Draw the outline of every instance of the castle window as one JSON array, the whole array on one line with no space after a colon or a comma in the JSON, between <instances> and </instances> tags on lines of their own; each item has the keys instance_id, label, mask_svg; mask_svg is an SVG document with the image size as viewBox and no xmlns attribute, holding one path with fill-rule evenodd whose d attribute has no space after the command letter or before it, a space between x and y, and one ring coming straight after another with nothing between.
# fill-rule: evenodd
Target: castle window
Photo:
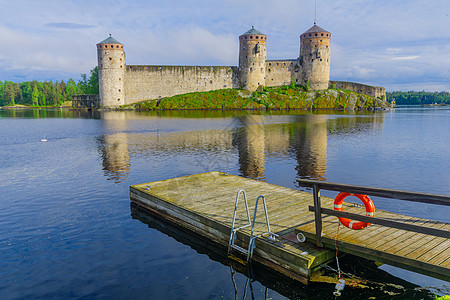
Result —
<instances>
[{"instance_id":1,"label":"castle window","mask_svg":"<svg viewBox=\"0 0 450 300\"><path fill-rule=\"evenodd\" d=\"M287 64L283 63L284 66Z\"/></svg>"},{"instance_id":2,"label":"castle window","mask_svg":"<svg viewBox=\"0 0 450 300\"><path fill-rule=\"evenodd\" d=\"M256 36L256 40L257 39L260 37Z\"/></svg>"},{"instance_id":3,"label":"castle window","mask_svg":"<svg viewBox=\"0 0 450 300\"><path fill-rule=\"evenodd\" d=\"M117 48L119 48L118 44L116 47Z\"/></svg>"},{"instance_id":4,"label":"castle window","mask_svg":"<svg viewBox=\"0 0 450 300\"><path fill-rule=\"evenodd\" d=\"M271 63L269 63L269 66L271 66Z\"/></svg>"},{"instance_id":5,"label":"castle window","mask_svg":"<svg viewBox=\"0 0 450 300\"><path fill-rule=\"evenodd\" d=\"M311 34L308 35L311 36Z\"/></svg>"},{"instance_id":6,"label":"castle window","mask_svg":"<svg viewBox=\"0 0 450 300\"><path fill-rule=\"evenodd\" d=\"M322 36L324 36L323 32L321 35Z\"/></svg>"},{"instance_id":7,"label":"castle window","mask_svg":"<svg viewBox=\"0 0 450 300\"><path fill-rule=\"evenodd\" d=\"M326 34L327 37L330 35Z\"/></svg>"},{"instance_id":8,"label":"castle window","mask_svg":"<svg viewBox=\"0 0 450 300\"><path fill-rule=\"evenodd\" d=\"M319 41L322 42L322 40Z\"/></svg>"},{"instance_id":9,"label":"castle window","mask_svg":"<svg viewBox=\"0 0 450 300\"><path fill-rule=\"evenodd\" d=\"M319 60L322 61L322 59Z\"/></svg>"},{"instance_id":10,"label":"castle window","mask_svg":"<svg viewBox=\"0 0 450 300\"><path fill-rule=\"evenodd\" d=\"M298 81L298 79L296 79L296 84Z\"/></svg>"},{"instance_id":11,"label":"castle window","mask_svg":"<svg viewBox=\"0 0 450 300\"><path fill-rule=\"evenodd\" d=\"M315 60L313 59L310 61L313 62Z\"/></svg>"},{"instance_id":12,"label":"castle window","mask_svg":"<svg viewBox=\"0 0 450 300\"><path fill-rule=\"evenodd\" d=\"M272 71L270 70L272 69L268 69L268 72Z\"/></svg>"},{"instance_id":13,"label":"castle window","mask_svg":"<svg viewBox=\"0 0 450 300\"><path fill-rule=\"evenodd\" d=\"M262 73L263 69L263 68L260 69Z\"/></svg>"},{"instance_id":14,"label":"castle window","mask_svg":"<svg viewBox=\"0 0 450 300\"><path fill-rule=\"evenodd\" d=\"M162 68L160 65L159 69L161 70Z\"/></svg>"},{"instance_id":15,"label":"castle window","mask_svg":"<svg viewBox=\"0 0 450 300\"><path fill-rule=\"evenodd\" d=\"M250 72L252 72L252 68L250 68Z\"/></svg>"},{"instance_id":16,"label":"castle window","mask_svg":"<svg viewBox=\"0 0 450 300\"><path fill-rule=\"evenodd\" d=\"M119 78L119 81L121 81L121 78Z\"/></svg>"},{"instance_id":17,"label":"castle window","mask_svg":"<svg viewBox=\"0 0 450 300\"><path fill-rule=\"evenodd\" d=\"M247 36L245 36L245 39L247 39Z\"/></svg>"},{"instance_id":18,"label":"castle window","mask_svg":"<svg viewBox=\"0 0 450 300\"><path fill-rule=\"evenodd\" d=\"M118 92L121 92L121 89L119 89Z\"/></svg>"},{"instance_id":19,"label":"castle window","mask_svg":"<svg viewBox=\"0 0 450 300\"><path fill-rule=\"evenodd\" d=\"M279 64L280 63L276 63L277 67Z\"/></svg>"},{"instance_id":20,"label":"castle window","mask_svg":"<svg viewBox=\"0 0 450 300\"><path fill-rule=\"evenodd\" d=\"M214 83L212 82L214 81L210 80L210 84Z\"/></svg>"},{"instance_id":21,"label":"castle window","mask_svg":"<svg viewBox=\"0 0 450 300\"><path fill-rule=\"evenodd\" d=\"M253 39L253 36L250 36L250 39Z\"/></svg>"},{"instance_id":22,"label":"castle window","mask_svg":"<svg viewBox=\"0 0 450 300\"><path fill-rule=\"evenodd\" d=\"M110 58L109 56L109 60L112 60L111 56Z\"/></svg>"},{"instance_id":23,"label":"castle window","mask_svg":"<svg viewBox=\"0 0 450 300\"><path fill-rule=\"evenodd\" d=\"M122 58L120 58L120 61L122 61Z\"/></svg>"},{"instance_id":24,"label":"castle window","mask_svg":"<svg viewBox=\"0 0 450 300\"><path fill-rule=\"evenodd\" d=\"M317 36L317 33L314 35Z\"/></svg>"},{"instance_id":25,"label":"castle window","mask_svg":"<svg viewBox=\"0 0 450 300\"><path fill-rule=\"evenodd\" d=\"M120 65L120 68L122 68L122 65ZM130 68L131 70L131 67Z\"/></svg>"},{"instance_id":26,"label":"castle window","mask_svg":"<svg viewBox=\"0 0 450 300\"><path fill-rule=\"evenodd\" d=\"M120 101L120 98L118 98L117 101Z\"/></svg>"}]
</instances>

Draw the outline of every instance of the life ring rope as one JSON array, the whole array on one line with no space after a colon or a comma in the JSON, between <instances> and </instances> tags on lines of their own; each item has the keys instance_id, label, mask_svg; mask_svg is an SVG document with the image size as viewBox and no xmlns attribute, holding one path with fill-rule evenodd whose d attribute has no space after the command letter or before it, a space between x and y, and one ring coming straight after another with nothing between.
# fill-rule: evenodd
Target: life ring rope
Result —
<instances>
[{"instance_id":1,"label":"life ring rope","mask_svg":"<svg viewBox=\"0 0 450 300\"><path fill-rule=\"evenodd\" d=\"M334 201L334 210L339 211L343 211L343 203L344 199L348 196L354 196L360 199L363 203L365 207L366 211L366 216L374 217L375 207L373 201L367 195L355 194L340 192L336 197ZM359 221L359 222L351 220L347 218L342 217L338 217L340 222L345 226L351 229L358 230L363 229L370 225L370 223L364 222Z\"/></svg>"}]
</instances>

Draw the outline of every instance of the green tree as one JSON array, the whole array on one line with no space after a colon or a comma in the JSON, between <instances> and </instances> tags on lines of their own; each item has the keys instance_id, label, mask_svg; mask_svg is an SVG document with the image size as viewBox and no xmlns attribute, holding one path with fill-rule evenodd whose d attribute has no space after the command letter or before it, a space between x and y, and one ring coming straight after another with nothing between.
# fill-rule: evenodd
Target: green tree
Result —
<instances>
[{"instance_id":1,"label":"green tree","mask_svg":"<svg viewBox=\"0 0 450 300\"><path fill-rule=\"evenodd\" d=\"M32 89L30 81L21 83L20 87L22 91L23 99L23 103L21 104L32 104Z\"/></svg>"},{"instance_id":2,"label":"green tree","mask_svg":"<svg viewBox=\"0 0 450 300\"><path fill-rule=\"evenodd\" d=\"M65 101L69 101L72 100L72 96L76 94L78 90L76 82L72 79L69 79L66 86L66 92Z\"/></svg>"},{"instance_id":3,"label":"green tree","mask_svg":"<svg viewBox=\"0 0 450 300\"><path fill-rule=\"evenodd\" d=\"M88 83L89 88L88 93L91 94L99 94L99 82L98 71L98 67L96 66L95 68L90 71L90 77Z\"/></svg>"},{"instance_id":4,"label":"green tree","mask_svg":"<svg viewBox=\"0 0 450 300\"><path fill-rule=\"evenodd\" d=\"M89 79L86 74L81 74L81 80L79 80L78 85L79 92L85 94L99 94L98 72L98 67L96 67L91 70L90 69L90 74Z\"/></svg>"},{"instance_id":5,"label":"green tree","mask_svg":"<svg viewBox=\"0 0 450 300\"><path fill-rule=\"evenodd\" d=\"M5 84L3 92L3 96L5 104L14 105L16 104L15 100L17 96L19 88L18 84L10 81L5 81Z\"/></svg>"},{"instance_id":6,"label":"green tree","mask_svg":"<svg viewBox=\"0 0 450 300\"><path fill-rule=\"evenodd\" d=\"M4 84L0 79L0 106L5 104L3 97Z\"/></svg>"},{"instance_id":7,"label":"green tree","mask_svg":"<svg viewBox=\"0 0 450 300\"><path fill-rule=\"evenodd\" d=\"M39 105L39 92L37 88L37 85L35 85L32 92L32 105L37 106Z\"/></svg>"}]
</instances>

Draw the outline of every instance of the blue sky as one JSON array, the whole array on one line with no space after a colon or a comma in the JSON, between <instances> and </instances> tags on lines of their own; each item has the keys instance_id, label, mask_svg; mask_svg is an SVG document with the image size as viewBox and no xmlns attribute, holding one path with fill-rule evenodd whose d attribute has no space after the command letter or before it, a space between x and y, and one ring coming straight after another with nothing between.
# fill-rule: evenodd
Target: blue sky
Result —
<instances>
[{"instance_id":1,"label":"blue sky","mask_svg":"<svg viewBox=\"0 0 450 300\"><path fill-rule=\"evenodd\" d=\"M111 34L125 45L127 64L238 65L238 36L253 26L268 36L268 59L297 58L299 51L299 35L314 24L314 0L233 0L223 1L165 0L119 1L115 0L47 1L0 0L0 80L22 81L31 80L66 80L71 77L78 81L81 73L88 73L97 63L95 45ZM374 85L384 86L389 90L450 90L450 0L317 0L317 24L332 33L331 50L331 79L359 82Z\"/></svg>"}]
</instances>

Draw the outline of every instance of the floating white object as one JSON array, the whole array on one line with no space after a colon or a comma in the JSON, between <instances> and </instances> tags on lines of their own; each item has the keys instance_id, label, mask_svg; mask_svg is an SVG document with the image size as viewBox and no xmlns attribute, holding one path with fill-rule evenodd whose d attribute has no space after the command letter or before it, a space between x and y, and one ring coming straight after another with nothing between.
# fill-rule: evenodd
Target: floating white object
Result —
<instances>
[{"instance_id":1,"label":"floating white object","mask_svg":"<svg viewBox=\"0 0 450 300\"><path fill-rule=\"evenodd\" d=\"M341 291L344 289L345 285L345 280L343 279L339 279L338 282L335 287L335 292L334 290L333 295L337 296L341 296Z\"/></svg>"},{"instance_id":2,"label":"floating white object","mask_svg":"<svg viewBox=\"0 0 450 300\"><path fill-rule=\"evenodd\" d=\"M47 139L43 138L45 139L41 139L41 142L47 142Z\"/></svg>"}]
</instances>

